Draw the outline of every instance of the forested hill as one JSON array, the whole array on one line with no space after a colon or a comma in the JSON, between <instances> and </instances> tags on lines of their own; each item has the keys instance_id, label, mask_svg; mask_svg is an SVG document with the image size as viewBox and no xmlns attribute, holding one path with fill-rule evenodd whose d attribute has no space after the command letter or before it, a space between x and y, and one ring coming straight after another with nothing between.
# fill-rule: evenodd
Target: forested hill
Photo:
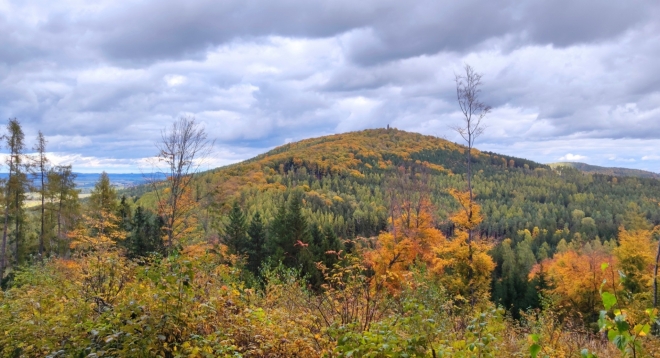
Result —
<instances>
[{"instance_id":1,"label":"forested hill","mask_svg":"<svg viewBox=\"0 0 660 358\"><path fill-rule=\"evenodd\" d=\"M548 164L551 168L566 167L571 167L586 173L592 173L616 176L627 176L645 178L649 178L660 179L660 174L648 171L635 169L615 167L602 167L579 162L558 162Z\"/></svg>"},{"instance_id":2,"label":"forested hill","mask_svg":"<svg viewBox=\"0 0 660 358\"><path fill-rule=\"evenodd\" d=\"M209 236L222 236L227 227L230 208L237 202L249 223L258 212L268 232L275 232L278 214L285 205L290 206L293 198L302 198L301 210L312 231L331 230L340 238L373 237L387 229L389 203L386 193L387 183L399 167L418 173L428 173L428 186L436 212L436 225L449 236L454 228L449 217L458 210L458 204L448 192L450 188L465 189L466 158L465 147L439 138L392 129L372 129L305 140L285 145L241 163L201 173L194 183L194 196L200 207L199 224ZM660 225L660 180L648 178L621 177L599 174L587 174L571 168L555 171L549 166L519 158L473 150L474 193L484 215L478 234L496 244L491 253L496 266L493 276L491 298L516 313L520 309L539 306L537 282L527 280L530 270L538 262L570 247L614 247L618 240L619 228L640 220L653 225ZM147 192L136 203L153 207L155 197Z\"/></svg>"},{"instance_id":3,"label":"forested hill","mask_svg":"<svg viewBox=\"0 0 660 358\"><path fill-rule=\"evenodd\" d=\"M440 226L444 225L449 213L456 209L456 202L446 193L449 188L465 189L465 147L439 138L393 129L373 129L305 140L285 145L241 163L201 173L195 185L195 195L201 206L208 209L205 227L222 220L231 203L237 198L250 217L258 210L266 220L272 220L279 204L296 191L304 193L304 210L310 221L322 226L329 223L341 237L372 236L385 229L387 208L383 185L393 168L402 166L429 173ZM548 166L524 159L474 150L475 192L486 218L482 225L482 234L498 238L515 237L519 230L538 228L546 234L539 242L548 241L555 246L561 238L556 232L565 228L571 233L581 230L588 232L588 236L615 237L629 204L633 202L654 225L660 223L660 180L626 177L617 178L600 174L586 175L576 170L563 170L559 174ZM594 227L583 228L575 215L594 219ZM148 205L154 198L147 194L140 200Z\"/></svg>"}]
</instances>

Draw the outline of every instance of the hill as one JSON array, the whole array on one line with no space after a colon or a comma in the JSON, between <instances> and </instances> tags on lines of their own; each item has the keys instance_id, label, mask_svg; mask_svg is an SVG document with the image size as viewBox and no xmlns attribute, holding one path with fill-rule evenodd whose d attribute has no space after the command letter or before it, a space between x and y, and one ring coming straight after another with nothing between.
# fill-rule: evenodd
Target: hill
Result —
<instances>
[{"instance_id":1,"label":"hill","mask_svg":"<svg viewBox=\"0 0 660 358\"><path fill-rule=\"evenodd\" d=\"M201 206L207 208L206 225L224 220L222 215L234 200L238 200L251 217L257 210L268 222L274 218L278 205L294 192L302 192L305 200L304 210L310 221L322 226L329 223L342 238L377 235L387 225L387 206L383 185L396 166L429 173L439 225L449 231L446 220L457 204L447 193L448 188L465 189L465 147L439 138L393 129L371 129L310 139L284 145L244 162L200 173L195 184L195 194ZM549 166L520 158L474 150L473 163L475 192L487 218L482 225L482 234L500 239L516 236L519 230L546 230L547 239L551 239L556 230L579 228L572 213L577 209L597 222L594 234L602 238L614 238L630 202L634 202L652 223L660 224L660 212L657 199L660 195L660 180L631 177L616 178L610 175L586 174L574 169L556 172ZM148 193L141 196L139 203L152 207L155 198Z\"/></svg>"},{"instance_id":2,"label":"hill","mask_svg":"<svg viewBox=\"0 0 660 358\"><path fill-rule=\"evenodd\" d=\"M660 179L660 174L648 171L627 168L613 167L602 167L579 162L558 162L548 164L551 168L566 167L571 167L586 173L594 173L615 176L624 176L644 178L649 178Z\"/></svg>"}]
</instances>

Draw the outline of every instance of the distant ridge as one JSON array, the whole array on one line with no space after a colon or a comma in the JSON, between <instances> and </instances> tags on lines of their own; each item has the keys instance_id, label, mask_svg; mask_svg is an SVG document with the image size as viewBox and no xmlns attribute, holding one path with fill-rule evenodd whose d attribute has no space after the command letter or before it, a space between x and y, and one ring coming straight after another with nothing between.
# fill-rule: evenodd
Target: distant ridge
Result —
<instances>
[{"instance_id":1,"label":"distant ridge","mask_svg":"<svg viewBox=\"0 0 660 358\"><path fill-rule=\"evenodd\" d=\"M558 162L548 164L550 167L555 168L563 166L566 167L571 167L586 173L594 173L615 176L637 177L642 178L649 178L660 179L660 174L648 171L627 168L613 167L602 167L579 162Z\"/></svg>"}]
</instances>

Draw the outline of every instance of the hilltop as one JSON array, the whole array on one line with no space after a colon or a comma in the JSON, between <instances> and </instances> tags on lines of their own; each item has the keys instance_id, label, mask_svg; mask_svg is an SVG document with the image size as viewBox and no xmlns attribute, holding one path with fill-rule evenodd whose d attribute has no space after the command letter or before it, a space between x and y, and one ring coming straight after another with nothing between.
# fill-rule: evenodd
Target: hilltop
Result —
<instances>
[{"instance_id":1,"label":"hilltop","mask_svg":"<svg viewBox=\"0 0 660 358\"><path fill-rule=\"evenodd\" d=\"M649 178L660 179L660 174L648 171L627 168L615 167L605 167L587 164L588 163L574 162L558 162L548 164L551 168L564 167L570 167L586 173L594 173L615 176L624 176L644 178Z\"/></svg>"}]
</instances>

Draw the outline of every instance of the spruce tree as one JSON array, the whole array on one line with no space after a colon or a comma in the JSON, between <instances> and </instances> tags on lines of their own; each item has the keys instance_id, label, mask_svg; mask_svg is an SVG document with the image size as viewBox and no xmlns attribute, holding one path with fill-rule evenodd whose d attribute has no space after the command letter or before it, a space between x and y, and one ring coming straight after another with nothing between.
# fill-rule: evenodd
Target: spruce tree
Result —
<instances>
[{"instance_id":1,"label":"spruce tree","mask_svg":"<svg viewBox=\"0 0 660 358\"><path fill-rule=\"evenodd\" d=\"M146 256L153 253L160 253L164 251L164 246L161 229L164 224L161 217L154 214L150 211L138 206L131 220L131 230L129 238L127 242L129 257L135 257Z\"/></svg>"},{"instance_id":2,"label":"spruce tree","mask_svg":"<svg viewBox=\"0 0 660 358\"><path fill-rule=\"evenodd\" d=\"M300 194L295 194L290 201L286 221L288 229L288 235L286 248L287 256L284 261L290 266L295 266L304 262L301 261L308 261L308 255L298 255L304 250L308 251L309 247L308 246L311 240L308 222L307 221L302 212L302 198Z\"/></svg>"},{"instance_id":3,"label":"spruce tree","mask_svg":"<svg viewBox=\"0 0 660 358\"><path fill-rule=\"evenodd\" d=\"M229 222L224 228L223 241L231 254L244 254L247 252L248 244L247 225L245 216L238 203L235 201L229 214L228 218Z\"/></svg>"},{"instance_id":4,"label":"spruce tree","mask_svg":"<svg viewBox=\"0 0 660 358\"><path fill-rule=\"evenodd\" d=\"M338 262L338 257L339 253L343 248L342 242L335 233L331 225L327 224L324 229L323 236L324 234L324 243L323 256L322 260L327 268L331 268L334 264Z\"/></svg>"},{"instance_id":5,"label":"spruce tree","mask_svg":"<svg viewBox=\"0 0 660 358\"><path fill-rule=\"evenodd\" d=\"M265 255L264 247L267 237L266 228L259 212L256 212L249 224L247 231L249 237L248 260L247 266L248 270L255 274L257 274Z\"/></svg>"},{"instance_id":6,"label":"spruce tree","mask_svg":"<svg viewBox=\"0 0 660 358\"><path fill-rule=\"evenodd\" d=\"M289 249L288 242L287 211L285 202L282 202L274 218L269 227L265 250L267 254L273 260L273 264L284 260L286 250Z\"/></svg>"}]
</instances>

